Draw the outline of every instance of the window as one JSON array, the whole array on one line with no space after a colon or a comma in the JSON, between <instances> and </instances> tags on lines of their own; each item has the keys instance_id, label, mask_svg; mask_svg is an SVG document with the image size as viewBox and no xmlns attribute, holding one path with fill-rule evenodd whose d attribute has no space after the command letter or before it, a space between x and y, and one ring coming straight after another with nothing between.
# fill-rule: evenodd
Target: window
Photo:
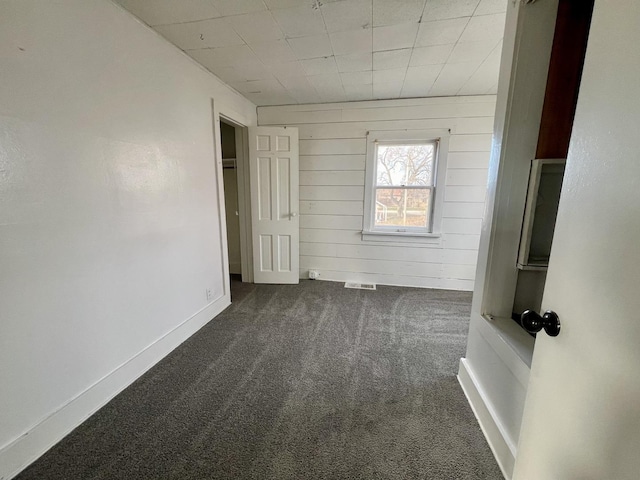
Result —
<instances>
[{"instance_id":1,"label":"window","mask_svg":"<svg viewBox=\"0 0 640 480\"><path fill-rule=\"evenodd\" d=\"M433 202L435 163L438 145L437 139L427 142L375 143L376 172L374 229L389 230L398 232L411 231L428 233L431 229L432 209Z\"/></svg>"},{"instance_id":2,"label":"window","mask_svg":"<svg viewBox=\"0 0 640 480\"><path fill-rule=\"evenodd\" d=\"M437 188L441 183L448 144L448 130L443 131L413 132L369 132L367 148L367 183L365 191L365 222L363 236L388 236L396 238L400 236L433 238L438 236L440 211L439 206L442 202L441 188Z\"/></svg>"}]
</instances>

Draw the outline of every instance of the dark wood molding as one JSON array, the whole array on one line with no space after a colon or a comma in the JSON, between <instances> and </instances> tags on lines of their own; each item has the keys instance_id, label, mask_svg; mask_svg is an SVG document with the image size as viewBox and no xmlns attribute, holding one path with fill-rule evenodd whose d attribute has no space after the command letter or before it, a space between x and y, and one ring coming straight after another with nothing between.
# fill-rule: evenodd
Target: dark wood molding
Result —
<instances>
[{"instance_id":1,"label":"dark wood molding","mask_svg":"<svg viewBox=\"0 0 640 480\"><path fill-rule=\"evenodd\" d=\"M559 4L544 101L536 154L536 158L566 158L569 146L587 44L589 30L594 3L594 0L560 0Z\"/></svg>"}]
</instances>

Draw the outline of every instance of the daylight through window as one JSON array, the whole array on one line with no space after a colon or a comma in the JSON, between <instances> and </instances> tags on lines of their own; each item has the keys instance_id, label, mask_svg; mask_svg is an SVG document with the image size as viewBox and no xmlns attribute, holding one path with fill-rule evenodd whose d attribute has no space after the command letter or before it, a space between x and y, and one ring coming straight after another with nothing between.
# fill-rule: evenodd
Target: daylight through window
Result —
<instances>
[{"instance_id":1,"label":"daylight through window","mask_svg":"<svg viewBox=\"0 0 640 480\"><path fill-rule=\"evenodd\" d=\"M374 230L430 232L431 228L435 183L434 181L438 141L416 143L377 143L375 152L376 164Z\"/></svg>"}]
</instances>

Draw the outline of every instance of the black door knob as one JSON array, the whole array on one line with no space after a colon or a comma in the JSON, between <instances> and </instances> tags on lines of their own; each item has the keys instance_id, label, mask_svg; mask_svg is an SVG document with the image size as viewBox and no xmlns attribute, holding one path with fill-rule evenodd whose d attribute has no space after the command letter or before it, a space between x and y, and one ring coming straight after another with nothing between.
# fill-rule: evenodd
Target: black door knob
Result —
<instances>
[{"instance_id":1,"label":"black door knob","mask_svg":"<svg viewBox=\"0 0 640 480\"><path fill-rule=\"evenodd\" d=\"M558 316L554 311L546 311L543 316L542 316L531 310L525 310L521 316L521 324L529 333L536 333L543 329L548 335L554 337L559 335L561 326Z\"/></svg>"}]
</instances>

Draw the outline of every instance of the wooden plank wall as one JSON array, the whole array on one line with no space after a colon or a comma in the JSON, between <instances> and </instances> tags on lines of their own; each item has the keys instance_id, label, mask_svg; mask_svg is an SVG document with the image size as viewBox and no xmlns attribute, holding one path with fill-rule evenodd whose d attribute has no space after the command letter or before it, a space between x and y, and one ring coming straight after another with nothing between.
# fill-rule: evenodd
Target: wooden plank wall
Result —
<instances>
[{"instance_id":1,"label":"wooden plank wall","mask_svg":"<svg viewBox=\"0 0 640 480\"><path fill-rule=\"evenodd\" d=\"M299 128L300 146L300 278L308 278L308 269L317 269L324 280L373 282L379 284L451 289L472 290L485 197L495 100L493 96L447 97L329 104L258 107L258 125L291 126ZM451 130L450 146L446 179L441 238L434 243L423 244L383 243L362 240L366 143L366 132L372 130L397 130L447 128Z\"/></svg>"}]
</instances>

